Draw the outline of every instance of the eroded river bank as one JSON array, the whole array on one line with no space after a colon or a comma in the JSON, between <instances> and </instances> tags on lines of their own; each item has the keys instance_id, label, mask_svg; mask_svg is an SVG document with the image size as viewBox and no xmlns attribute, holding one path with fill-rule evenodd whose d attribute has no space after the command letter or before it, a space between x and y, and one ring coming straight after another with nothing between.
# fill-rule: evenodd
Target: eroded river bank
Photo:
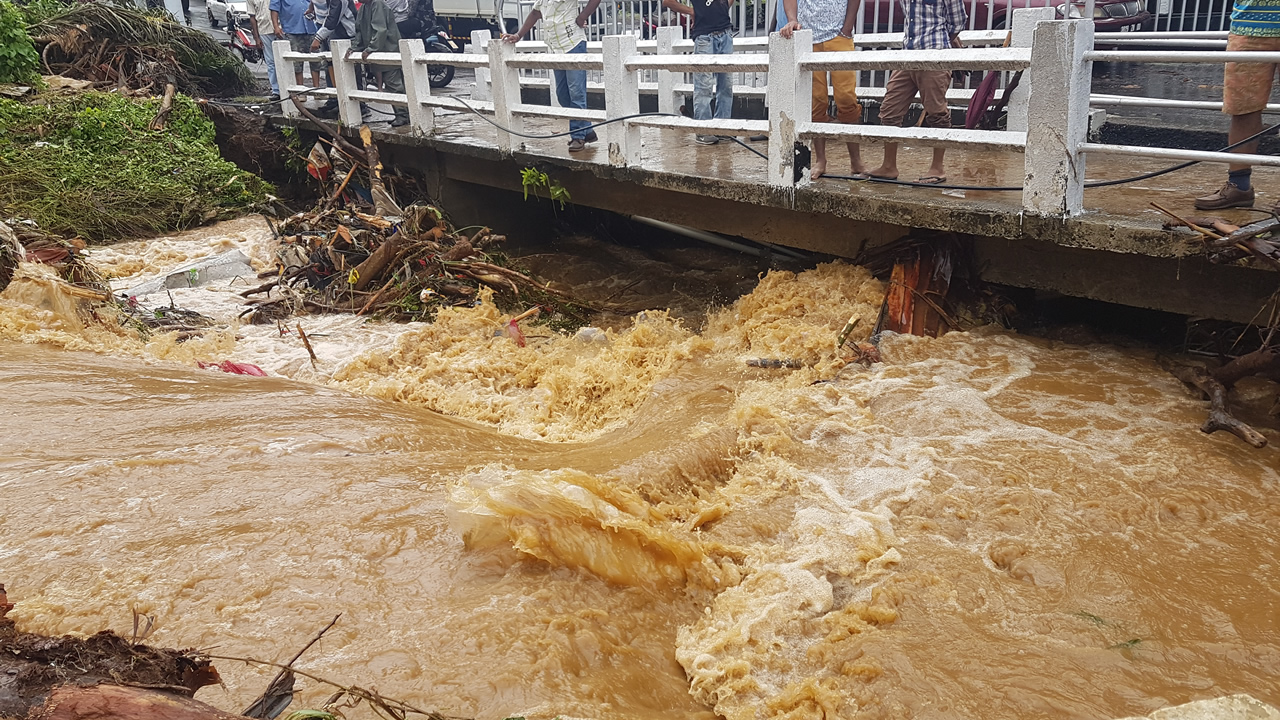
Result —
<instances>
[{"instance_id":1,"label":"eroded river bank","mask_svg":"<svg viewBox=\"0 0 1280 720\"><path fill-rule=\"evenodd\" d=\"M434 325L369 325L348 316L303 321L322 361L313 368L297 340L268 327L236 327L185 343L131 338L71 323L32 281L0 296L0 379L7 421L0 422L0 556L23 629L54 633L125 629L134 609L160 618L151 642L282 661L338 611L345 618L299 666L459 716L633 718L1116 718L1237 692L1280 704L1280 458L1275 443L1255 452L1229 436L1198 433L1205 409L1144 350L1059 343L988 329L930 339L894 335L881 342L884 363L838 371L833 338L852 314L873 325L884 286L860 268L834 263L796 273L718 272L710 261L696 285L723 283L723 294L747 294L708 315L706 296L663 287L635 299L644 314L613 319L606 343L534 331L526 348L495 332L504 318L492 305L443 312ZM100 250L94 259L130 282L206 252L238 247L265 264L264 229L247 219L180 238ZM274 672L220 662L227 689L204 690L203 700L227 708L244 707ZM176 304L215 314L238 289L175 290ZM237 377L193 368L194 359L255 362L278 377ZM801 358L801 369L748 368L754 357ZM321 705L328 691L308 685L296 707Z\"/></svg>"}]
</instances>

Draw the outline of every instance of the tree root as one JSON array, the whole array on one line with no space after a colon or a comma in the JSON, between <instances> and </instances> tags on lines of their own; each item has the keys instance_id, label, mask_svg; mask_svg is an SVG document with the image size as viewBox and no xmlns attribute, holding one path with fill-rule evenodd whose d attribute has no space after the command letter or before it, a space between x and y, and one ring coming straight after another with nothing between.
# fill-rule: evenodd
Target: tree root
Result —
<instances>
[{"instance_id":1,"label":"tree root","mask_svg":"<svg viewBox=\"0 0 1280 720\"><path fill-rule=\"evenodd\" d=\"M1200 430L1208 435L1220 430L1228 431L1255 448L1264 448L1268 443L1267 438L1249 425L1234 417L1229 408L1228 396L1230 391L1239 380L1252 375L1274 376L1280 372L1280 352L1273 348L1263 348L1236 358L1212 372L1203 367L1162 361L1164 368L1182 382L1199 390L1210 402L1209 415Z\"/></svg>"}]
</instances>

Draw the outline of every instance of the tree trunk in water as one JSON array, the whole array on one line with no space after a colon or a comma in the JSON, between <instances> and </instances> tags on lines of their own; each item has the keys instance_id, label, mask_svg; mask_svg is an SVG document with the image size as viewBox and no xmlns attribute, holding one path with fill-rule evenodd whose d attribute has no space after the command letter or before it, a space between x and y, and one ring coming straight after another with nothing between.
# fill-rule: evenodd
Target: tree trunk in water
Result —
<instances>
[{"instance_id":1,"label":"tree trunk in water","mask_svg":"<svg viewBox=\"0 0 1280 720\"><path fill-rule=\"evenodd\" d=\"M116 719L139 720L243 720L243 717L225 712L197 700L146 688L109 685L98 685L88 687L64 686L54 689L44 704L32 710L27 720L101 720Z\"/></svg>"}]
</instances>

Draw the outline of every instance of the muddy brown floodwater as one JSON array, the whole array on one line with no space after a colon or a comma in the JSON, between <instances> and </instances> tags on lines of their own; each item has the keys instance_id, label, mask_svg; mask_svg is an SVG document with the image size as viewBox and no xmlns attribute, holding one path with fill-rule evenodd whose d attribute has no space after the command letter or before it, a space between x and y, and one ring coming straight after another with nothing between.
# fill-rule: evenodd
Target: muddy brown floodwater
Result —
<instances>
[{"instance_id":1,"label":"muddy brown floodwater","mask_svg":"<svg viewBox=\"0 0 1280 720\"><path fill-rule=\"evenodd\" d=\"M705 718L1107 718L1146 714L1162 706L1239 692L1280 704L1280 434L1269 428L1272 447L1254 452L1229 436L1199 434L1204 409L1144 353L1105 345L1069 346L988 329L931 339L886 337L883 364L836 374L832 340L851 313L872 324L882 287L859 268L827 265L799 274L775 273L696 332L658 311L630 319L601 343L545 336L522 349L492 332L503 316L490 306L452 312L346 361L319 384L208 373L113 346L113 355L0 342L0 566L22 628L53 633L128 629L131 608L159 617L151 642L282 661L339 611L344 617L300 667L454 714L480 717ZM205 701L238 710L260 692L272 672L221 661L228 689L203 691ZM10 297L0 299L0 320L58 323ZM748 369L747 357L798 358L811 365L799 370ZM308 682L300 705L317 706L328 692Z\"/></svg>"}]
</instances>

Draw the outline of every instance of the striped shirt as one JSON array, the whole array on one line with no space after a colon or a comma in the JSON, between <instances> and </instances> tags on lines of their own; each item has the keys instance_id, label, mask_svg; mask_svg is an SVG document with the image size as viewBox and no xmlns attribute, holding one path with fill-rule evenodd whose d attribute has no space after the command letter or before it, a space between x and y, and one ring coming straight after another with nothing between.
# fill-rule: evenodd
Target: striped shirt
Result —
<instances>
[{"instance_id":1,"label":"striped shirt","mask_svg":"<svg viewBox=\"0 0 1280 720\"><path fill-rule=\"evenodd\" d=\"M539 31L540 39L546 43L551 53L567 53L586 40L585 32L576 23L580 10L578 0L537 0L532 9L540 12L542 16Z\"/></svg>"},{"instance_id":2,"label":"striped shirt","mask_svg":"<svg viewBox=\"0 0 1280 720\"><path fill-rule=\"evenodd\" d=\"M967 20L963 0L906 0L906 19L904 49L910 50L929 49L945 49L951 47L951 37L966 28Z\"/></svg>"},{"instance_id":3,"label":"striped shirt","mask_svg":"<svg viewBox=\"0 0 1280 720\"><path fill-rule=\"evenodd\" d=\"M1280 0L1235 0L1231 18L1230 33L1235 35L1257 37L1280 37Z\"/></svg>"}]
</instances>

